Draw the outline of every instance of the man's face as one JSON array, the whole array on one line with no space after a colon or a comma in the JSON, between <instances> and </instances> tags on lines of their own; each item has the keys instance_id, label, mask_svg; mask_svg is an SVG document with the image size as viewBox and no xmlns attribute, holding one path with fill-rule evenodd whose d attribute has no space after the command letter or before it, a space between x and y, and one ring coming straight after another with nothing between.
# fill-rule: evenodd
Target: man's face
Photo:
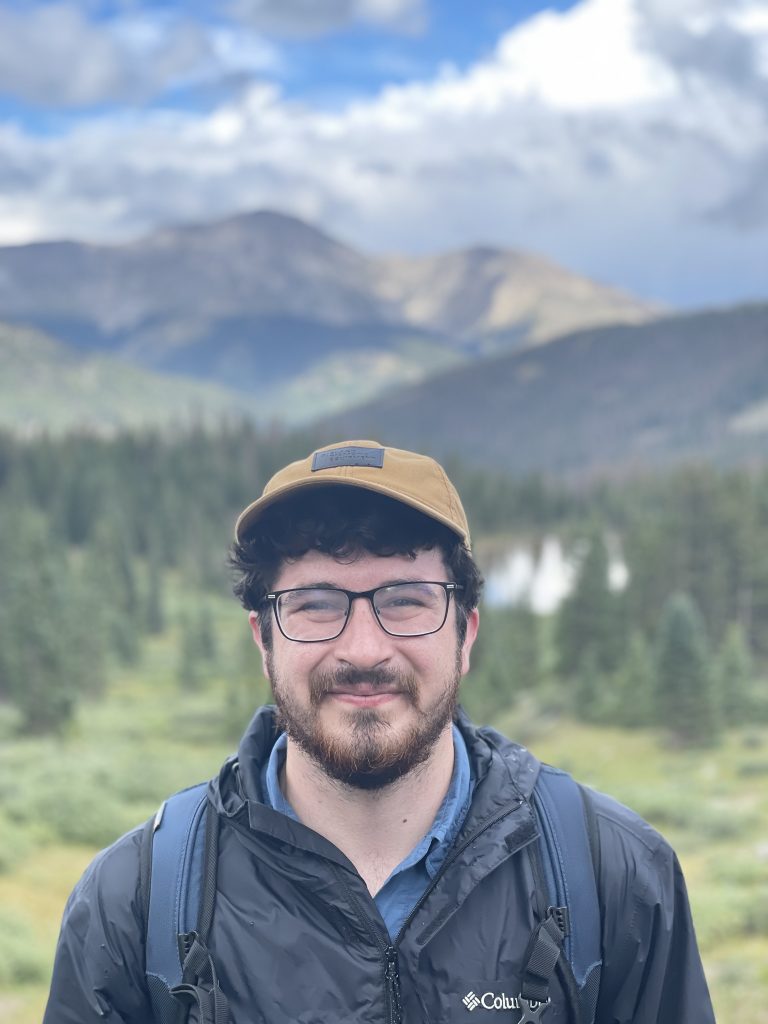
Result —
<instances>
[{"instance_id":1,"label":"man's face","mask_svg":"<svg viewBox=\"0 0 768 1024\"><path fill-rule=\"evenodd\" d=\"M450 726L460 680L469 668L469 654L477 632L478 611L469 613L465 639L459 645L453 597L441 631L422 637L391 637L381 628L367 599L354 600L345 630L334 640L310 643L291 642L274 627L271 652L263 645L256 615L249 615L255 641L261 649L274 697L289 737L330 776L357 788L376 789L394 781L426 760L439 736ZM273 586L275 590L326 585L359 592L403 581L449 581L440 551L426 550L411 558L404 555L381 557L365 553L344 562L314 551L283 567Z\"/></svg>"}]
</instances>

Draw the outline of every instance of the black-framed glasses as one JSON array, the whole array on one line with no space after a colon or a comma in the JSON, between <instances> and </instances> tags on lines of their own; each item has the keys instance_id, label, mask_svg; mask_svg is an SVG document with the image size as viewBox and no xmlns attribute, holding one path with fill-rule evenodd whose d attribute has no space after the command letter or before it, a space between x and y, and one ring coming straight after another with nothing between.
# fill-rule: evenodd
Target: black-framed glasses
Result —
<instances>
[{"instance_id":1,"label":"black-framed glasses","mask_svg":"<svg viewBox=\"0 0 768 1024\"><path fill-rule=\"evenodd\" d=\"M451 594L463 588L459 584L434 581L419 581L392 584L360 592L328 587L312 587L296 588L268 593L265 598L272 604L279 629L287 639L298 642L320 642L336 639L341 635L349 619L352 601L360 597L369 600L379 625L389 635L401 637L423 636L439 631L446 622Z\"/></svg>"}]
</instances>

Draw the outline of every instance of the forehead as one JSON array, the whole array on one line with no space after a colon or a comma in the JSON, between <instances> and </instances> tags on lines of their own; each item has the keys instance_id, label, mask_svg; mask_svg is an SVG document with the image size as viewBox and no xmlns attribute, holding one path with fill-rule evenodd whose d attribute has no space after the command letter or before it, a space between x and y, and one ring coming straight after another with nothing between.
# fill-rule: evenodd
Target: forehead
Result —
<instances>
[{"instance_id":1,"label":"forehead","mask_svg":"<svg viewBox=\"0 0 768 1024\"><path fill-rule=\"evenodd\" d=\"M365 552L341 560L327 554L311 550L299 558L283 564L274 585L275 590L322 584L329 584L350 590L364 590L397 581L418 580L448 581L441 551L437 549L418 550L414 558L406 555L379 556Z\"/></svg>"}]
</instances>

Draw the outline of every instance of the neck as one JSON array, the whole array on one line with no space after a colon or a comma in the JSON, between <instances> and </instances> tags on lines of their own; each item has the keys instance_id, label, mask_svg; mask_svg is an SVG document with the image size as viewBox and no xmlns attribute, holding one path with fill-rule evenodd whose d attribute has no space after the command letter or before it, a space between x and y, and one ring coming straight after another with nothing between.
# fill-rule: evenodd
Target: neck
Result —
<instances>
[{"instance_id":1,"label":"neck","mask_svg":"<svg viewBox=\"0 0 768 1024\"><path fill-rule=\"evenodd\" d=\"M392 871L419 842L428 831L449 788L453 769L454 755L452 731L449 725L440 736L426 762L406 775L379 790L364 790L344 784L330 777L289 738L281 784L284 793L302 823L327 838L350 859L374 895Z\"/></svg>"}]
</instances>

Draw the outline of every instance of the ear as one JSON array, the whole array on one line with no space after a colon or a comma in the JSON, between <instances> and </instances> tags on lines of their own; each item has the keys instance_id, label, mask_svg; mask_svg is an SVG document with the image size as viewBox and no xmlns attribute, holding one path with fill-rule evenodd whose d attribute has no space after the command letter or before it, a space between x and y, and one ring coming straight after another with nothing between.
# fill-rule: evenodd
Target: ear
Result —
<instances>
[{"instance_id":1,"label":"ear","mask_svg":"<svg viewBox=\"0 0 768 1024\"><path fill-rule=\"evenodd\" d=\"M470 667L470 653L478 633L479 623L479 611L476 607L467 616L466 634L461 651L461 675L466 675Z\"/></svg>"},{"instance_id":2,"label":"ear","mask_svg":"<svg viewBox=\"0 0 768 1024\"><path fill-rule=\"evenodd\" d=\"M269 681L268 662L267 654L260 628L259 617L255 611L250 611L248 615L248 620L254 642L260 650L262 659L262 665L265 678Z\"/></svg>"}]
</instances>

